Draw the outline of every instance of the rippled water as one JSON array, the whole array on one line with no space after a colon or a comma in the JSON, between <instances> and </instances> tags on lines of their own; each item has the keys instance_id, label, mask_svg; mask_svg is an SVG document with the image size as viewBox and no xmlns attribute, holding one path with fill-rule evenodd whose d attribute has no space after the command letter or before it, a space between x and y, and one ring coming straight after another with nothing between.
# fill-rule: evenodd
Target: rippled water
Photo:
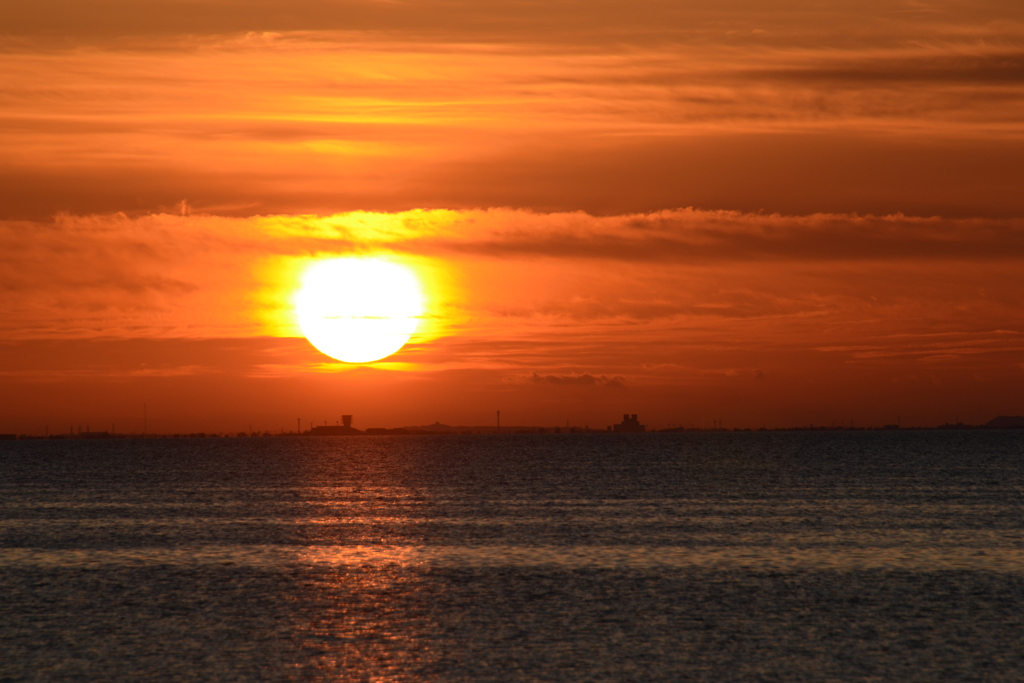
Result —
<instances>
[{"instance_id":1,"label":"rippled water","mask_svg":"<svg viewBox=\"0 0 1024 683\"><path fill-rule=\"evenodd\" d=\"M461 681L1024 680L1024 431L382 437L0 442L0 680L456 680Z\"/></svg>"}]
</instances>

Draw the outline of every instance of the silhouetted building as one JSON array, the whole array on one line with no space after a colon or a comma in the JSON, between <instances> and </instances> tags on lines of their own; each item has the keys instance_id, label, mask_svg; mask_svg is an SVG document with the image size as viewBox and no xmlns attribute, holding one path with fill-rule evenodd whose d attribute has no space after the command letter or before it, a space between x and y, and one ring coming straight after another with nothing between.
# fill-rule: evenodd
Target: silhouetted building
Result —
<instances>
[{"instance_id":1,"label":"silhouetted building","mask_svg":"<svg viewBox=\"0 0 1024 683\"><path fill-rule=\"evenodd\" d=\"M612 432L646 432L646 426L639 423L637 414L624 414L622 423L612 425Z\"/></svg>"},{"instance_id":2,"label":"silhouetted building","mask_svg":"<svg viewBox=\"0 0 1024 683\"><path fill-rule=\"evenodd\" d=\"M310 435L323 436L348 435L364 434L361 430L356 429L351 426L353 415L342 415L343 425L333 425L335 426L325 425L312 427L309 432Z\"/></svg>"},{"instance_id":3,"label":"silhouetted building","mask_svg":"<svg viewBox=\"0 0 1024 683\"><path fill-rule=\"evenodd\" d=\"M362 431L354 428L337 425L323 425L321 426L314 427L307 432L311 435L321 436L344 435L349 435L362 434Z\"/></svg>"}]
</instances>

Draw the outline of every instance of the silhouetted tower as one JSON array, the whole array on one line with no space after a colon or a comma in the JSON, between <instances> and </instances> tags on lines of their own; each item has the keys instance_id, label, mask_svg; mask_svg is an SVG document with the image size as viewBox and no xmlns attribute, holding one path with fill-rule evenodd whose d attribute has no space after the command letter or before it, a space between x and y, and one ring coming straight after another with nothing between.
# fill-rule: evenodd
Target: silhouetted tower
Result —
<instances>
[{"instance_id":1,"label":"silhouetted tower","mask_svg":"<svg viewBox=\"0 0 1024 683\"><path fill-rule=\"evenodd\" d=\"M342 415L343 426L347 428L351 428L352 421L353 417L352 415Z\"/></svg>"},{"instance_id":2,"label":"silhouetted tower","mask_svg":"<svg viewBox=\"0 0 1024 683\"><path fill-rule=\"evenodd\" d=\"M612 425L612 431L617 432L645 432L645 426L639 423L637 414L624 414L622 423L614 425Z\"/></svg>"}]
</instances>

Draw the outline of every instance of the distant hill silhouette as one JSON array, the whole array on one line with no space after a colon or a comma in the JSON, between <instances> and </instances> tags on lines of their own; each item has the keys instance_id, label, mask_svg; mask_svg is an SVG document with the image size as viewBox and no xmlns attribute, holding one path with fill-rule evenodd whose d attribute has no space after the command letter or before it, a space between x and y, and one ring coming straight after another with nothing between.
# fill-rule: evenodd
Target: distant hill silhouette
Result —
<instances>
[{"instance_id":1,"label":"distant hill silhouette","mask_svg":"<svg viewBox=\"0 0 1024 683\"><path fill-rule=\"evenodd\" d=\"M1024 416L998 416L983 425L988 428L1024 428Z\"/></svg>"}]
</instances>

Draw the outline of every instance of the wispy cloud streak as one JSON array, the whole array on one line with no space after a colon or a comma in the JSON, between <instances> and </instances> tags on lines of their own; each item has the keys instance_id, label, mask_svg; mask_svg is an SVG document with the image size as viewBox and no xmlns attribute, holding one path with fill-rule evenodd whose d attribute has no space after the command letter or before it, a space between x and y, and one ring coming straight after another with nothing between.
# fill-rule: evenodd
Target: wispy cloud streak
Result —
<instances>
[{"instance_id":1,"label":"wispy cloud streak","mask_svg":"<svg viewBox=\"0 0 1024 683\"><path fill-rule=\"evenodd\" d=\"M236 18L230 4L148 3L143 17L131 3L111 2L107 13L59 2L24 4L7 5L9 34L0 41L4 78L0 85L0 204L5 216L42 218L59 211L143 213L169 209L182 198L209 212L237 215L495 206L616 213L691 205L794 213L837 212L984 215L1019 215L1024 207L1008 189L1024 180L1024 15L1010 3L971 6L931 2L927 8L876 6L809 8L800 2L766 11L751 3L711 10L686 3L647 2L625 14L617 3L532 5L526 13L518 3L331 3L332 10L262 3ZM191 13L193 29L172 28Z\"/></svg>"}]
</instances>

